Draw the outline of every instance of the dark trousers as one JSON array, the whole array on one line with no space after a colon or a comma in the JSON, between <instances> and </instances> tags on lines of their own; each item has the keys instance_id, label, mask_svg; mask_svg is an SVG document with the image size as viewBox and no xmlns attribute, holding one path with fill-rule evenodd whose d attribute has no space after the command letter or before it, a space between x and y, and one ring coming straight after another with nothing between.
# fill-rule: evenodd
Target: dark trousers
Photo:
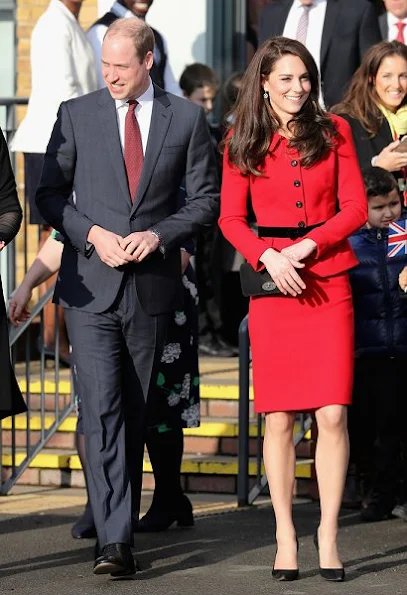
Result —
<instances>
[{"instance_id":1,"label":"dark trousers","mask_svg":"<svg viewBox=\"0 0 407 595\"><path fill-rule=\"evenodd\" d=\"M151 381L155 379L154 371L164 344L167 316L150 316L145 313L138 301L134 276L130 274L125 280L116 302L107 312L93 313L66 308L65 314L69 337L74 352L79 395L81 395L84 430L86 443L88 488L100 547L113 543L133 544L132 514L139 509L142 475L146 403Z\"/></svg>"},{"instance_id":2,"label":"dark trousers","mask_svg":"<svg viewBox=\"0 0 407 595\"><path fill-rule=\"evenodd\" d=\"M405 394L405 377L407 366L407 357L394 357L383 356L359 358L355 360L355 374L352 406L349 409L349 429L351 452L350 460L356 465L357 472L365 478L365 482L372 492L374 497L390 508L394 505L401 486L407 479L404 452L406 443L405 428L407 409L407 402Z\"/></svg>"},{"instance_id":3,"label":"dark trousers","mask_svg":"<svg viewBox=\"0 0 407 595\"><path fill-rule=\"evenodd\" d=\"M24 153L24 172L25 194L25 198L29 205L30 220L30 224L38 224L47 225L47 223L41 216L38 210L35 200L36 193L40 182L42 171L44 158L44 154L40 153Z\"/></svg>"}]
</instances>

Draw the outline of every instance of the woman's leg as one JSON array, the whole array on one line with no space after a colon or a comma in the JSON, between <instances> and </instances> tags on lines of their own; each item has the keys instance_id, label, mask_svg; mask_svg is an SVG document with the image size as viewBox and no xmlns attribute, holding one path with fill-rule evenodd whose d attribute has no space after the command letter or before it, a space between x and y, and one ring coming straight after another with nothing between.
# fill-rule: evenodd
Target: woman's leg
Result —
<instances>
[{"instance_id":1,"label":"woman's leg","mask_svg":"<svg viewBox=\"0 0 407 595\"><path fill-rule=\"evenodd\" d=\"M142 532L164 531L175 522L180 526L186 527L194 524L192 505L183 492L181 485L181 467L183 451L183 432L181 427L174 427L161 432L156 428L147 429L146 443L155 480L155 486L152 504L144 517L139 521L137 531Z\"/></svg>"},{"instance_id":2,"label":"woman's leg","mask_svg":"<svg viewBox=\"0 0 407 595\"><path fill-rule=\"evenodd\" d=\"M295 476L295 452L293 440L293 431L295 419L295 414L290 412L275 412L266 414L266 421L263 451L263 458L276 520L276 530L277 550L274 569L294 569L298 568L295 532L292 516L292 504Z\"/></svg>"},{"instance_id":3,"label":"woman's leg","mask_svg":"<svg viewBox=\"0 0 407 595\"><path fill-rule=\"evenodd\" d=\"M347 427L347 411L345 406L339 405L330 405L316 410L316 418L318 426L318 437L315 460L320 499L321 517L318 533L320 561L321 568L338 568L342 567L337 547L338 518L341 505L349 457L349 441Z\"/></svg>"}]
</instances>

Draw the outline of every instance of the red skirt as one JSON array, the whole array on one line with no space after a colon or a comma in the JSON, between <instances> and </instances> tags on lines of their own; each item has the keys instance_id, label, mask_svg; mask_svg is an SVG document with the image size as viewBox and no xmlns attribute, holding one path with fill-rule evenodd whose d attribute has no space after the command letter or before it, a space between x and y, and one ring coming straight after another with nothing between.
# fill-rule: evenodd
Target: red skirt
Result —
<instances>
[{"instance_id":1,"label":"red skirt","mask_svg":"<svg viewBox=\"0 0 407 595\"><path fill-rule=\"evenodd\" d=\"M353 381L354 343L354 322L351 290L347 272L327 278L318 278L309 274L301 274L307 287L300 298L288 297L255 297L250 299L249 314L249 330L252 353L253 381L255 412L260 413L279 411L307 411L334 404L350 405Z\"/></svg>"}]
</instances>

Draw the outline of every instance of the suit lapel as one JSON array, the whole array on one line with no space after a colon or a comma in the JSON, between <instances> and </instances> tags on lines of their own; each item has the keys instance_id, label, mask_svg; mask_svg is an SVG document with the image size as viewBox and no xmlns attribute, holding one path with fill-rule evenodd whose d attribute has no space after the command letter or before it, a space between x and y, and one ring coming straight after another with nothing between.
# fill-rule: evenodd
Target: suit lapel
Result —
<instances>
[{"instance_id":1,"label":"suit lapel","mask_svg":"<svg viewBox=\"0 0 407 595\"><path fill-rule=\"evenodd\" d=\"M336 21L340 6L340 0L327 0L326 12L325 17L322 35L320 56L321 74L322 74L325 59L331 42L334 29L337 25Z\"/></svg>"},{"instance_id":2,"label":"suit lapel","mask_svg":"<svg viewBox=\"0 0 407 595\"><path fill-rule=\"evenodd\" d=\"M386 12L379 16L379 25L383 41L388 39L388 25L387 12Z\"/></svg>"},{"instance_id":3,"label":"suit lapel","mask_svg":"<svg viewBox=\"0 0 407 595\"><path fill-rule=\"evenodd\" d=\"M287 19L290 11L295 0L283 0L280 2L276 3L275 9L277 14L273 17L272 27L273 33L270 35L283 35L284 30Z\"/></svg>"},{"instance_id":4,"label":"suit lapel","mask_svg":"<svg viewBox=\"0 0 407 595\"><path fill-rule=\"evenodd\" d=\"M149 133L142 172L135 199L132 209L132 214L137 211L147 189L149 184L170 124L172 116L172 111L167 108L171 105L167 94L154 84L155 97L154 97L152 114Z\"/></svg>"},{"instance_id":5,"label":"suit lapel","mask_svg":"<svg viewBox=\"0 0 407 595\"><path fill-rule=\"evenodd\" d=\"M116 110L116 106L107 89L103 91L99 103L99 107L98 114L101 126L101 130L103 130L104 139L109 151L114 171L118 179L120 188L124 197L131 203L128 185L119 133Z\"/></svg>"}]
</instances>

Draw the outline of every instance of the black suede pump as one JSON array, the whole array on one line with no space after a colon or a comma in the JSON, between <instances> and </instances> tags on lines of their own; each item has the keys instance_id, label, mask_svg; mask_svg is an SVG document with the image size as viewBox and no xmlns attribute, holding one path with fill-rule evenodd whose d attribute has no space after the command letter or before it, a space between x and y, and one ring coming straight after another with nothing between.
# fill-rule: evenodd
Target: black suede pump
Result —
<instances>
[{"instance_id":1,"label":"black suede pump","mask_svg":"<svg viewBox=\"0 0 407 595\"><path fill-rule=\"evenodd\" d=\"M325 568L319 567L320 576L328 581L335 582L343 582L345 579L345 572L344 568ZM318 532L316 531L314 535L314 544L316 548L317 552L319 552Z\"/></svg>"}]
</instances>

